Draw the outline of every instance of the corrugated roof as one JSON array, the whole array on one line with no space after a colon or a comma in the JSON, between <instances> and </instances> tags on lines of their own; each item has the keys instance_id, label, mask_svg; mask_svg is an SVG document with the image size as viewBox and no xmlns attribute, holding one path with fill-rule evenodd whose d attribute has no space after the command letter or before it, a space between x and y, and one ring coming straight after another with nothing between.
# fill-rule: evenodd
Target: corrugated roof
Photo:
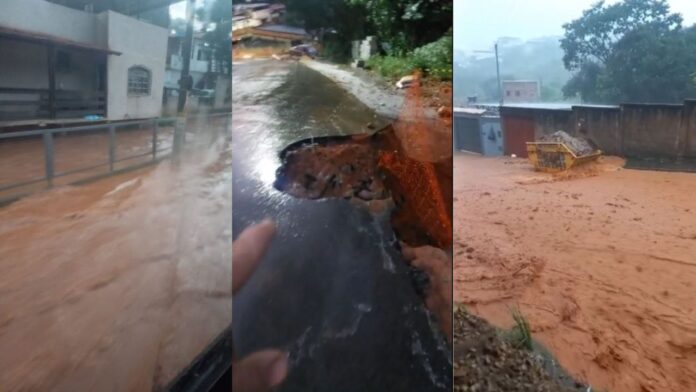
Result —
<instances>
[{"instance_id":1,"label":"corrugated roof","mask_svg":"<svg viewBox=\"0 0 696 392\"><path fill-rule=\"evenodd\" d=\"M502 108L509 108L532 109L560 110L571 110L573 105L569 103L552 103L534 102L531 103L504 103Z\"/></svg>"},{"instance_id":2,"label":"corrugated roof","mask_svg":"<svg viewBox=\"0 0 696 392\"><path fill-rule=\"evenodd\" d=\"M488 111L486 109L472 108L464 107L466 108L456 107L452 110L456 113L461 113L475 115L482 115Z\"/></svg>"}]
</instances>

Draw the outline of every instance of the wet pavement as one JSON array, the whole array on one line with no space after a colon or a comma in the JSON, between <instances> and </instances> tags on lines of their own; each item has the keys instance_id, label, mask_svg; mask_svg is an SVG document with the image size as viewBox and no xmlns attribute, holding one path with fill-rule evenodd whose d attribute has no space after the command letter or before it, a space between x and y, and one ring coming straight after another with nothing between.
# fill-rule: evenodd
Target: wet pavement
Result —
<instances>
[{"instance_id":1,"label":"wet pavement","mask_svg":"<svg viewBox=\"0 0 696 392\"><path fill-rule=\"evenodd\" d=\"M291 364L289 376L280 391L440 391L451 390L451 360L448 346L414 288L407 268L402 259L387 213L376 215L343 199L308 200L295 198L274 189L275 172L281 164L278 153L291 143L313 137L343 135L366 132L365 125L371 122L376 128L387 122L328 79L300 64L263 60L234 63L233 74L233 236L237 236L244 228L267 217L274 219L278 226L276 238L256 273L234 299L234 345L238 357L269 346L290 351Z\"/></svg>"}]
</instances>

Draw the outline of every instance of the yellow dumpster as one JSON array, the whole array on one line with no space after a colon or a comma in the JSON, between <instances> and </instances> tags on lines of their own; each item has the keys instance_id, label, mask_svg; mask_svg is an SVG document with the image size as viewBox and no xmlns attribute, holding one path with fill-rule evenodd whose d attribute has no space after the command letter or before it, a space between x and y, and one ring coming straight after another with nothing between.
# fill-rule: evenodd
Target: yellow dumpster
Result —
<instances>
[{"instance_id":1,"label":"yellow dumpster","mask_svg":"<svg viewBox=\"0 0 696 392\"><path fill-rule=\"evenodd\" d=\"M590 161L596 160L602 153L599 149L589 154L580 156L576 155L570 148L563 143L557 142L527 142L526 145L529 158L536 170L546 172L557 172L564 171Z\"/></svg>"}]
</instances>

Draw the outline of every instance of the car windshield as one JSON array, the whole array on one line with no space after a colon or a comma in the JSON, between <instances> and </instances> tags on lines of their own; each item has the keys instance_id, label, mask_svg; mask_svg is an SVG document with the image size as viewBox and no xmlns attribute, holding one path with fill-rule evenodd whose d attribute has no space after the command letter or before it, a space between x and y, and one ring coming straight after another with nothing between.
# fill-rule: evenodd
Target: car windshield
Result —
<instances>
[{"instance_id":1,"label":"car windshield","mask_svg":"<svg viewBox=\"0 0 696 392\"><path fill-rule=\"evenodd\" d=\"M230 26L232 15L231 0L100 1L94 0L3 0L0 6L0 249L0 383L2 390L138 391L161 390L190 382L197 362L213 355L226 355L227 366L232 354L223 348L231 321L231 180L229 168L230 84L231 63Z\"/></svg>"}]
</instances>

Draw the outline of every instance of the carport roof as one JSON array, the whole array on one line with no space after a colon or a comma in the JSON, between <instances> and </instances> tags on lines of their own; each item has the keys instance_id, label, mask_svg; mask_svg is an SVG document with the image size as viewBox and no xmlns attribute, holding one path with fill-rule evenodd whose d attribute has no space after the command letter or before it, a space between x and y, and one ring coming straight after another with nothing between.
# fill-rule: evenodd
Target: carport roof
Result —
<instances>
[{"instance_id":1,"label":"carport roof","mask_svg":"<svg viewBox=\"0 0 696 392\"><path fill-rule=\"evenodd\" d=\"M0 26L0 37L6 37L21 40L47 44L52 44L69 47L77 49L103 53L110 55L121 55L121 52L114 51L107 48L103 48L99 46L66 39L42 33L24 30L14 29L6 27Z\"/></svg>"}]
</instances>

